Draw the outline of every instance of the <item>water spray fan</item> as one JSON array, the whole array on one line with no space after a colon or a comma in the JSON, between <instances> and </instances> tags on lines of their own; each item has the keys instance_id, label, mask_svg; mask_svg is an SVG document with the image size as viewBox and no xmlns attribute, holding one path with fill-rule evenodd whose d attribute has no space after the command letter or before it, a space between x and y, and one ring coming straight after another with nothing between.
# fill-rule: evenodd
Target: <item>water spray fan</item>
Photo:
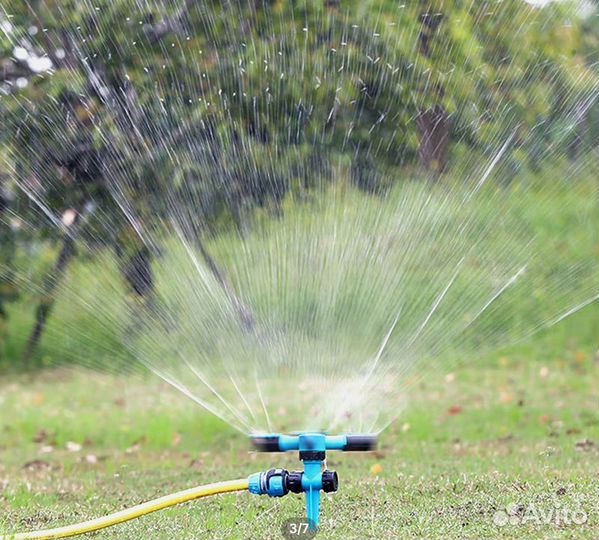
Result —
<instances>
[{"instance_id":1,"label":"water spray fan","mask_svg":"<svg viewBox=\"0 0 599 540\"><path fill-rule=\"evenodd\" d=\"M363 434L331 435L315 432L295 435L270 434L253 436L252 441L256 449L265 452L278 452L299 451L299 459L304 463L304 470L290 472L284 469L275 469L250 475L248 479L250 492L259 495L267 495L273 497L281 497L290 493L305 493L307 518L310 529L317 530L320 520L321 491L327 493L336 492L338 488L338 476L336 472L326 469L326 450L357 451L370 451L376 448L376 436Z\"/></svg>"}]
</instances>

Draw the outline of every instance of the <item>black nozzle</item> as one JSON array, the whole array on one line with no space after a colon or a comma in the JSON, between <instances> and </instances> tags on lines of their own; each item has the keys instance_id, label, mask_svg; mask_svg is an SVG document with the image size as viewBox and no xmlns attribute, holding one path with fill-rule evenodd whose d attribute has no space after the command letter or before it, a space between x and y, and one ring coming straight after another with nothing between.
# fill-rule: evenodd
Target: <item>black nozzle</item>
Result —
<instances>
[{"instance_id":1,"label":"black nozzle","mask_svg":"<svg viewBox=\"0 0 599 540\"><path fill-rule=\"evenodd\" d=\"M252 443L255 449L259 451L266 452L280 452L278 437L276 436L252 436Z\"/></svg>"},{"instance_id":2,"label":"black nozzle","mask_svg":"<svg viewBox=\"0 0 599 540\"><path fill-rule=\"evenodd\" d=\"M374 435L346 435L347 443L344 449L346 451L371 451L376 449L377 445L377 437Z\"/></svg>"},{"instance_id":3,"label":"black nozzle","mask_svg":"<svg viewBox=\"0 0 599 540\"><path fill-rule=\"evenodd\" d=\"M336 471L325 470L322 474L322 487L323 491L327 493L336 492L338 488L338 476Z\"/></svg>"}]
</instances>

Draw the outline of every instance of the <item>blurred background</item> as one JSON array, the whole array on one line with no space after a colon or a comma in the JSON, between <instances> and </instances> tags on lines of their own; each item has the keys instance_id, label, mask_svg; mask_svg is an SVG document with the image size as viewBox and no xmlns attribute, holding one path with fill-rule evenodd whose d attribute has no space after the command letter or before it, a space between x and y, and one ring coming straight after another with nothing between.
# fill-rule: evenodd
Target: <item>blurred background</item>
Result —
<instances>
[{"instance_id":1,"label":"blurred background","mask_svg":"<svg viewBox=\"0 0 599 540\"><path fill-rule=\"evenodd\" d=\"M275 221L282 215L288 194L308 191L331 180L341 170L348 183L367 195L383 195L396 185L417 179L434 183L450 183L479 174L501 150L499 185L508 185L516 177L543 180L544 176L593 179L598 171L599 113L597 102L599 33L598 2L412 2L368 1L357 5L338 1L292 2L250 2L232 5L215 2L100 2L47 0L4 4L0 13L0 111L3 126L0 136L0 225L2 278L0 289L0 366L30 369L61 354L43 339L47 326L73 317L67 305L56 305L63 276L109 251L119 259L123 295L151 295L151 256L133 232L110 191L110 176L144 177L144 182L127 181L127 198L145 209L144 228L162 218L158 202L173 185L199 178L202 224L206 241L225 231L245 231L256 209ZM119 348L111 329L96 327L96 332ZM552 215L545 213L542 226L551 229ZM168 148L177 148L177 160L170 158ZM92 321L80 319L87 332Z\"/></svg>"}]
</instances>

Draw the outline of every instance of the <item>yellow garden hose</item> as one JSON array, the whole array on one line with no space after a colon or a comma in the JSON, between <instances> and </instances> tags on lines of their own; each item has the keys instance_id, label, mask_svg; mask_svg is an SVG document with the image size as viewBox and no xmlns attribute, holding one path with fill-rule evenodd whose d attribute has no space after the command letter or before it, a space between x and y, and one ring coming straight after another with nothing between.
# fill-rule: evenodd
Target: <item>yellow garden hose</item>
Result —
<instances>
[{"instance_id":1,"label":"yellow garden hose","mask_svg":"<svg viewBox=\"0 0 599 540\"><path fill-rule=\"evenodd\" d=\"M5 535L0 535L0 540L45 540L63 538L91 532L125 522L159 510L196 499L213 495L230 492L248 490L248 478L240 479L209 484L192 488L162 497L109 515L72 525L50 529Z\"/></svg>"}]
</instances>

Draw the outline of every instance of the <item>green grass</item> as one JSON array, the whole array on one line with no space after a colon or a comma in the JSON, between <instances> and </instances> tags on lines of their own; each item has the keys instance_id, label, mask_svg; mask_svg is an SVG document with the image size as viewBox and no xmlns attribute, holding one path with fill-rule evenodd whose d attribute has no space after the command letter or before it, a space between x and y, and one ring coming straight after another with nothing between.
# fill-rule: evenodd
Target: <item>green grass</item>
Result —
<instances>
[{"instance_id":1,"label":"green grass","mask_svg":"<svg viewBox=\"0 0 599 540\"><path fill-rule=\"evenodd\" d=\"M496 353L483 363L463 365L450 376L432 374L414 388L406 412L381 437L378 453L361 455L330 454L328 466L340 472L340 491L324 500L321 538L596 538L599 531L597 488L599 429L596 344L597 315L595 305L529 343ZM299 467L295 455L259 455L248 452L246 439L166 386L155 381L57 370L33 376L17 375L2 378L0 389L0 486L0 527L8 533L72 523L111 512L158 496L206 482L239 477L274 466ZM99 533L100 538L281 538L280 527L287 518L303 516L303 501L294 494L278 501L244 493L202 500L145 517ZM555 508L584 511L588 520L582 525L546 524L523 519L527 508L547 513ZM494 513L513 504L521 504L520 523L498 527L493 520ZM79 451L68 451L69 441L82 445Z\"/></svg>"}]
</instances>

